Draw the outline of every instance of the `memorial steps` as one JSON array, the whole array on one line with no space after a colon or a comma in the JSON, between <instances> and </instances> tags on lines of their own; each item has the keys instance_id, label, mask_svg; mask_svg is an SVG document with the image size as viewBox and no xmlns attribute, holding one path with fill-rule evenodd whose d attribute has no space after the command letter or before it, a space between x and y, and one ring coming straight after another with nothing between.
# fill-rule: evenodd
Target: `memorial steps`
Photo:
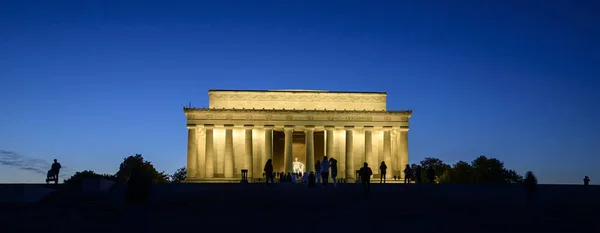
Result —
<instances>
[{"instance_id":1,"label":"memorial steps","mask_svg":"<svg viewBox=\"0 0 600 233\"><path fill-rule=\"evenodd\" d=\"M534 201L526 204L523 186L513 185L429 185L373 184L370 198L366 199L362 196L361 186L356 184L340 184L337 189L320 187L308 189L299 184L280 183L272 186L261 184L154 184L150 205L141 209L131 209L122 204L125 186L116 185L107 192L73 193L60 187L42 203L18 208L3 208L2 225L10 232L130 232L121 226L133 222L139 224L146 223L155 232L177 232L198 228L199 224L205 229L219 229L223 231L264 232L264 226L258 223L268 222L270 227L276 229L287 229L291 232L305 231L304 227L297 227L299 215L304 217L302 223L316 226L325 231L356 231L389 232L399 230L422 232L515 232L586 232L580 229L597 229L599 223L593 219L597 212L600 200L596 198L600 192L600 186L562 185L541 185ZM324 219L332 224L323 226ZM29 191L41 190L30 186ZM368 214L362 219L358 219L361 214ZM349 219L358 221L347 223ZM146 219L138 222L141 217Z\"/></svg>"}]
</instances>

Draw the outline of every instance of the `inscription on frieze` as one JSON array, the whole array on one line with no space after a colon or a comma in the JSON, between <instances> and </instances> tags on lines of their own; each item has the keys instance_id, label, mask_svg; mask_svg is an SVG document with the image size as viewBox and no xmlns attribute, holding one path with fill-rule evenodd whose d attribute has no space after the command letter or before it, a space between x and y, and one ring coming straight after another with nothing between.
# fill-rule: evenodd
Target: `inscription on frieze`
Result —
<instances>
[{"instance_id":1,"label":"inscription on frieze","mask_svg":"<svg viewBox=\"0 0 600 233\"><path fill-rule=\"evenodd\" d=\"M306 119L309 120L314 120L314 116L307 116Z\"/></svg>"},{"instance_id":2,"label":"inscription on frieze","mask_svg":"<svg viewBox=\"0 0 600 233\"><path fill-rule=\"evenodd\" d=\"M391 121L391 117L389 116L385 116L384 119L386 121Z\"/></svg>"},{"instance_id":3,"label":"inscription on frieze","mask_svg":"<svg viewBox=\"0 0 600 233\"><path fill-rule=\"evenodd\" d=\"M251 100L258 101L280 100L299 101L345 101L362 102L381 101L385 101L386 97L381 95L373 96L364 95L360 96L356 95L344 95L327 93L321 94L310 94L288 95L273 94L255 93L248 93L226 94L215 94L217 93L211 95L215 98L224 100L245 101Z\"/></svg>"},{"instance_id":4,"label":"inscription on frieze","mask_svg":"<svg viewBox=\"0 0 600 233\"><path fill-rule=\"evenodd\" d=\"M233 119L233 116L229 114L227 115L225 115L225 119L229 120Z\"/></svg>"},{"instance_id":5,"label":"inscription on frieze","mask_svg":"<svg viewBox=\"0 0 600 233\"><path fill-rule=\"evenodd\" d=\"M352 118L349 120L362 121L372 121L372 117L370 116L357 116Z\"/></svg>"},{"instance_id":6,"label":"inscription on frieze","mask_svg":"<svg viewBox=\"0 0 600 233\"><path fill-rule=\"evenodd\" d=\"M266 118L266 120L273 120L273 115L267 115Z\"/></svg>"},{"instance_id":7,"label":"inscription on frieze","mask_svg":"<svg viewBox=\"0 0 600 233\"><path fill-rule=\"evenodd\" d=\"M247 115L246 114L245 119L249 120L252 119L252 115Z\"/></svg>"},{"instance_id":8,"label":"inscription on frieze","mask_svg":"<svg viewBox=\"0 0 600 233\"><path fill-rule=\"evenodd\" d=\"M206 114L205 117L207 119L212 119L213 117L213 115L211 114Z\"/></svg>"},{"instance_id":9,"label":"inscription on frieze","mask_svg":"<svg viewBox=\"0 0 600 233\"><path fill-rule=\"evenodd\" d=\"M286 118L284 119L289 120L293 120L293 116L289 115L284 117Z\"/></svg>"}]
</instances>

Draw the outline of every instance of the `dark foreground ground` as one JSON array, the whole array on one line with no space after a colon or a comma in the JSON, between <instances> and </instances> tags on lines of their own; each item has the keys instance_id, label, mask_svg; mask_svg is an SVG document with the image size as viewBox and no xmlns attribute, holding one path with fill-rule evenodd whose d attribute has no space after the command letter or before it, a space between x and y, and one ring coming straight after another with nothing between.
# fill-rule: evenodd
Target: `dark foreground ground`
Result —
<instances>
[{"instance_id":1,"label":"dark foreground ground","mask_svg":"<svg viewBox=\"0 0 600 233\"><path fill-rule=\"evenodd\" d=\"M270 187L259 184L170 184L155 186L152 203L141 207L128 207L121 202L122 188L115 188L110 194L84 195L58 190L39 204L31 205L3 205L0 211L1 232L262 232L481 232L600 232L600 213L599 186L541 186L535 200L529 203L525 202L525 194L521 187L508 185L405 185L401 184L373 185L370 197L366 199L361 195L360 185L343 184L336 189L305 189L300 185L280 184Z\"/></svg>"}]
</instances>

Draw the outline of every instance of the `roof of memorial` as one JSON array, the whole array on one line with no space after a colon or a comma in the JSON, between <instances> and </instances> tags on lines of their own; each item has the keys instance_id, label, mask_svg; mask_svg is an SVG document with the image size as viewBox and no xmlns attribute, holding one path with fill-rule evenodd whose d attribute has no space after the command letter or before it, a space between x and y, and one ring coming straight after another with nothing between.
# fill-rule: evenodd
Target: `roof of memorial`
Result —
<instances>
[{"instance_id":1,"label":"roof of memorial","mask_svg":"<svg viewBox=\"0 0 600 233\"><path fill-rule=\"evenodd\" d=\"M347 93L352 94L350 93L361 94L388 94L385 92L370 92L348 91L339 91L317 90L312 90L294 89L272 90L237 90L217 89L209 89L209 92L262 92L285 92L306 93L338 93L342 94L343 93Z\"/></svg>"},{"instance_id":2,"label":"roof of memorial","mask_svg":"<svg viewBox=\"0 0 600 233\"><path fill-rule=\"evenodd\" d=\"M238 109L232 108L234 109L222 108L207 108L187 107L183 107L184 112L203 111L212 111L216 112L221 111L226 111L228 112L233 111L246 112L250 111L257 112L321 112L325 113L330 112L328 113L335 112L341 112L370 113L401 113L412 114L412 110L387 110L383 111L379 110L363 110L341 109L328 109L324 110L312 109Z\"/></svg>"}]
</instances>

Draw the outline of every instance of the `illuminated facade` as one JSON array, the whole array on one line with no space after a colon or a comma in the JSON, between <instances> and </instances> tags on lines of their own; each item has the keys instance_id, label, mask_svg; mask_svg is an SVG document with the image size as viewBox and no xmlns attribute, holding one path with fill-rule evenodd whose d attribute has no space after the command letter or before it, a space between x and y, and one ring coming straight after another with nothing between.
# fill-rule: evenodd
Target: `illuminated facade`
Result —
<instances>
[{"instance_id":1,"label":"illuminated facade","mask_svg":"<svg viewBox=\"0 0 600 233\"><path fill-rule=\"evenodd\" d=\"M314 163L327 155L338 160L338 178L355 179L355 171L362 167L363 162L368 162L374 173L374 177L379 177L379 164L384 160L388 166L387 176L405 176L401 172L408 162L408 141L409 119L413 111L388 111L386 107L387 94L383 92L341 92L294 90L273 91L209 90L209 108L183 108L187 118L188 138L187 177L189 182L233 181L241 179L241 169L247 169L249 178L262 178L264 165L268 159L273 159L275 172L292 172L295 161L302 162L307 172L314 171Z\"/></svg>"}]
</instances>

